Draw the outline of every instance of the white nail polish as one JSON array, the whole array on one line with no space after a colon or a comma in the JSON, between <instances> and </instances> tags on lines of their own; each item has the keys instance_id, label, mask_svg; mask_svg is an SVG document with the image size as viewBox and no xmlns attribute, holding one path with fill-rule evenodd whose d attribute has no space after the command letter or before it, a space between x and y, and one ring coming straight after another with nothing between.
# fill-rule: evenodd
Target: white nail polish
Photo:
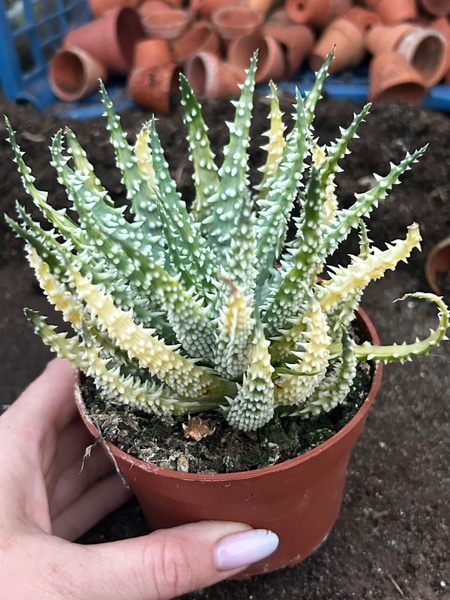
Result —
<instances>
[{"instance_id":1,"label":"white nail polish","mask_svg":"<svg viewBox=\"0 0 450 600\"><path fill-rule=\"evenodd\" d=\"M256 529L230 535L224 538L217 544L215 552L215 560L217 569L222 571L229 570L244 566L258 561L268 556L274 552L279 543L279 539L277 535L270 530L260 529Z\"/></svg>"}]
</instances>

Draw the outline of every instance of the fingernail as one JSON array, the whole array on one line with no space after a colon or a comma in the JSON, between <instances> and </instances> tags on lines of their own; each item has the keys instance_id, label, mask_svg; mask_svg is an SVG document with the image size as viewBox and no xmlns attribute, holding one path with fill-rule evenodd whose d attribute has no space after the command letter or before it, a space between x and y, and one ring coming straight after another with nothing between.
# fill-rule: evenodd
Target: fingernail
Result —
<instances>
[{"instance_id":1,"label":"fingernail","mask_svg":"<svg viewBox=\"0 0 450 600\"><path fill-rule=\"evenodd\" d=\"M215 560L217 569L222 571L229 570L244 566L260 560L268 556L277 548L279 541L278 536L270 530L260 529L256 529L236 534L230 535L222 539L216 547L215 554Z\"/></svg>"}]
</instances>

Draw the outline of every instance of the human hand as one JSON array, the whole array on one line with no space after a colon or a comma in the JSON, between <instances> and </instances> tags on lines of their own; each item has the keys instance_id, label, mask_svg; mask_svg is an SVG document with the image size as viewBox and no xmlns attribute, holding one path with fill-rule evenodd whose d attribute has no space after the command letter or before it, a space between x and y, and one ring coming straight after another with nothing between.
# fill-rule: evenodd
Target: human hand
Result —
<instances>
[{"instance_id":1,"label":"human hand","mask_svg":"<svg viewBox=\"0 0 450 600\"><path fill-rule=\"evenodd\" d=\"M277 547L278 539L275 534L262 530L253 530L244 524L212 521L186 525L127 540L86 546L69 541L77 538L107 514L125 502L130 495L101 449L95 448L81 471L83 453L92 441L78 414L73 396L74 372L67 360L52 360L44 372L0 418L0 577L3 600L147 600L166 599L210 585L237 573L248 565L268 555Z\"/></svg>"}]
</instances>

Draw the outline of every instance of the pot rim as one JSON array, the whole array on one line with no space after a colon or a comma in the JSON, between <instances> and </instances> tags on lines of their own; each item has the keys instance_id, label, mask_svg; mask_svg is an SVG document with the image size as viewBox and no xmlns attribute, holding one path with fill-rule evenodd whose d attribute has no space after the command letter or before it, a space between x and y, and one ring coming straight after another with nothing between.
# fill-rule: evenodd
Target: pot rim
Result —
<instances>
[{"instance_id":1,"label":"pot rim","mask_svg":"<svg viewBox=\"0 0 450 600\"><path fill-rule=\"evenodd\" d=\"M229 473L215 473L211 474L195 473L186 473L170 469L165 469L143 461L126 453L108 440L104 440L114 456L129 464L130 471L137 467L161 477L185 480L208 482L229 482L256 478L287 469L295 465L311 460L337 443L343 438L364 419L375 397L381 383L383 366L381 362L376 365L371 386L366 398L354 417L342 428L335 434L327 440L314 448L298 456L280 463L254 470ZM78 368L76 378L75 395L76 403L82 418L88 429L95 438L99 437L97 428L91 419L83 400L78 386L80 370ZM375 328L364 309L358 308L358 314L366 327L370 337L375 345L380 345L379 337Z\"/></svg>"}]
</instances>

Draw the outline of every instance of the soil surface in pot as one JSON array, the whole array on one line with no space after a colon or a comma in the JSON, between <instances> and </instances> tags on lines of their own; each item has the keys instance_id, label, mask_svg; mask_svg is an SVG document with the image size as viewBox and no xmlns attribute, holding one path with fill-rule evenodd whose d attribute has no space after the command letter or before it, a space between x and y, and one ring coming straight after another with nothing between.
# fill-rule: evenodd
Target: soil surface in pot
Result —
<instances>
[{"instance_id":1,"label":"soil surface in pot","mask_svg":"<svg viewBox=\"0 0 450 600\"><path fill-rule=\"evenodd\" d=\"M404 365L391 365L385 368L382 383L364 431L352 455L341 514L329 538L314 555L296 567L245 581L226 581L203 591L188 594L185 600L328 600L398 600L450 600L450 574L448 566L448 496L450 441L450 387L449 383L450 343L437 348L431 355ZM404 185L396 186L370 219L370 235L375 244L383 248L386 241L403 237L407 226L416 220L421 226L423 253L415 252L408 263L369 287L362 301L384 344L425 335L437 324L434 307L420 301L391 302L413 290L429 291L423 270L427 253L450 232L450 155L448 151L450 115L393 102L375 104L343 164L346 170L338 176L340 202L344 206L351 202L353 193L364 191L373 183L372 173L386 173L389 161L398 162L405 153L430 142L428 150L417 165L403 176ZM0 271L2 283L0 297L0 394L4 410L39 373L52 355L27 324L21 309L26 305L48 315L55 325L62 321L52 314L23 255L23 246L0 218ZM47 148L56 129L68 125L74 129L112 195L119 199L123 192L102 118L80 122L37 113L32 107L15 105L0 98L0 113L9 116L41 189L48 189L54 207L66 206L65 194L57 182ZM190 194L190 172L186 156L185 131L178 108L170 116L158 118L158 128L182 194ZM140 535L149 531L136 501L131 501L82 537L81 543L94 543ZM14 199L26 200L5 135L4 126L0 119L0 211L14 215ZM314 131L325 144L338 135L338 125L346 126L361 104L324 98L319 104ZM217 150L228 136L222 121L232 117L233 109L227 100L205 102L205 117ZM123 124L132 141L142 122L150 117L150 112L136 109L123 112ZM266 131L267 102L259 101L253 122L255 131ZM336 259L345 262L348 251L354 251L354 240L340 249ZM252 165L261 164L262 154L252 155ZM290 115L289 102L283 102L283 109ZM257 142L266 140L258 134Z\"/></svg>"},{"instance_id":2,"label":"soil surface in pot","mask_svg":"<svg viewBox=\"0 0 450 600\"><path fill-rule=\"evenodd\" d=\"M307 419L275 416L267 425L254 432L239 432L229 426L224 418L215 412L201 413L190 418L186 416L167 417L163 419L143 413L125 411L122 404L100 397L91 378L84 380L81 387L86 406L91 418L102 434L103 438L112 442L123 451L144 461L160 467L186 472L203 473L226 473L252 470L280 463L304 453L322 443L334 435L354 416L368 394L374 369L367 362L359 365L355 382L344 404L338 406L329 413Z\"/></svg>"}]
</instances>

